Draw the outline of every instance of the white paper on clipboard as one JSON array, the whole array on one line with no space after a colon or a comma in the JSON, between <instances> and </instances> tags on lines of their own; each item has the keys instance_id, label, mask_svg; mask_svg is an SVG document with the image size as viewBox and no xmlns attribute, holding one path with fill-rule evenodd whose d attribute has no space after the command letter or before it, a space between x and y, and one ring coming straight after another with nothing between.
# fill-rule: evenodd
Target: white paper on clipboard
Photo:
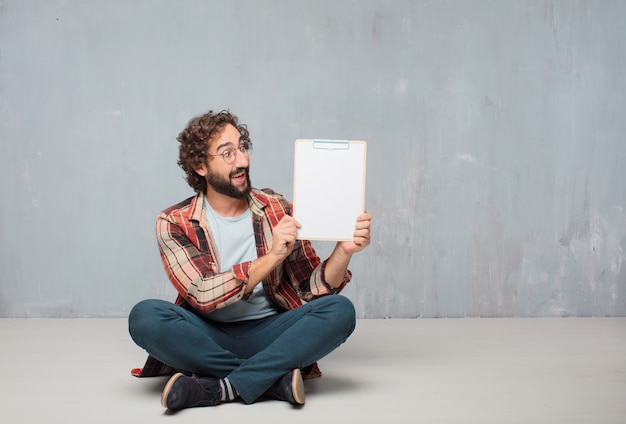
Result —
<instances>
[{"instance_id":1,"label":"white paper on clipboard","mask_svg":"<svg viewBox=\"0 0 626 424\"><path fill-rule=\"evenodd\" d=\"M365 204L366 158L366 142L353 140L333 140L299 139L295 141L294 168L294 218L302 224L298 232L298 239L313 240L334 240L338 241L353 240L357 216L364 212Z\"/></svg>"}]
</instances>

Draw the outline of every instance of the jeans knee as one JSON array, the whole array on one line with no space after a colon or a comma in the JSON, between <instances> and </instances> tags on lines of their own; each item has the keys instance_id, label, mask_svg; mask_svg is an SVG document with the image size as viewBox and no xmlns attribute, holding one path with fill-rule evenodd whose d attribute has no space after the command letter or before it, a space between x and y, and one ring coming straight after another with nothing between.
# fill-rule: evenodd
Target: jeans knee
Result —
<instances>
[{"instance_id":1,"label":"jeans knee","mask_svg":"<svg viewBox=\"0 0 626 424\"><path fill-rule=\"evenodd\" d=\"M142 346L142 341L145 335L151 331L150 329L153 325L157 314L156 312L159 306L163 301L150 299L148 300L143 300L136 304L131 310L128 317L129 333L131 337L138 345Z\"/></svg>"},{"instance_id":2,"label":"jeans knee","mask_svg":"<svg viewBox=\"0 0 626 424\"><path fill-rule=\"evenodd\" d=\"M352 321L356 320L356 313L355 308L352 302L348 298L343 296L338 295L333 297L335 297L340 306L340 310L347 320Z\"/></svg>"},{"instance_id":3,"label":"jeans knee","mask_svg":"<svg viewBox=\"0 0 626 424\"><path fill-rule=\"evenodd\" d=\"M346 297L339 295L335 295L327 297L333 306L333 319L336 325L341 326L344 328L348 336L354 331L356 323L356 312L353 303Z\"/></svg>"}]
</instances>

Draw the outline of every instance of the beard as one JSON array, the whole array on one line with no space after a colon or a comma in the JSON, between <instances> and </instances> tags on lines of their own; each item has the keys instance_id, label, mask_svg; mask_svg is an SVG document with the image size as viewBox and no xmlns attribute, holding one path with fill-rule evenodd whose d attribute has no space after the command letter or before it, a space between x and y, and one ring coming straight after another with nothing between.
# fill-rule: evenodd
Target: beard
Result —
<instances>
[{"instance_id":1,"label":"beard","mask_svg":"<svg viewBox=\"0 0 626 424\"><path fill-rule=\"evenodd\" d=\"M209 167L206 179L207 185L212 187L216 192L237 199L246 199L251 190L251 185L249 173L249 168L238 168L232 171L229 176L229 179L222 178L219 174L215 173ZM242 190L237 189L230 181L230 177L244 171L245 172L246 180L245 188Z\"/></svg>"}]
</instances>

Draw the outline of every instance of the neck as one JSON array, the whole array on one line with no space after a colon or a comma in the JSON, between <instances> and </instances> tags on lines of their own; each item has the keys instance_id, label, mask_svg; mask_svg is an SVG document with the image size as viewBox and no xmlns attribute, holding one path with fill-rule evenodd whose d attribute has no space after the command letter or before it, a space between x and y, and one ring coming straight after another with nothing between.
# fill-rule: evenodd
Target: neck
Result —
<instances>
[{"instance_id":1,"label":"neck","mask_svg":"<svg viewBox=\"0 0 626 424\"><path fill-rule=\"evenodd\" d=\"M205 195L208 202L216 213L224 217L235 217L240 215L248 209L248 201L247 197L243 199L238 199L224 195L208 188Z\"/></svg>"}]
</instances>

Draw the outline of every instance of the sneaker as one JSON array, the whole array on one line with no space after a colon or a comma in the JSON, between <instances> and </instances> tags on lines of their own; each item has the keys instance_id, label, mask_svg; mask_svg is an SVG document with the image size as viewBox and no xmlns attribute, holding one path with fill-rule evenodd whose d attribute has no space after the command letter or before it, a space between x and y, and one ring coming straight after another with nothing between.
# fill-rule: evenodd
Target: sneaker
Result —
<instances>
[{"instance_id":1,"label":"sneaker","mask_svg":"<svg viewBox=\"0 0 626 424\"><path fill-rule=\"evenodd\" d=\"M207 406L214 406L220 404L221 394L219 380L214 378L203 378L189 377L179 373L171 377L164 389L161 400L162 405L166 408L177 410L185 408Z\"/></svg>"},{"instance_id":2,"label":"sneaker","mask_svg":"<svg viewBox=\"0 0 626 424\"><path fill-rule=\"evenodd\" d=\"M299 369L295 369L282 377L265 393L271 398L290 402L291 404L298 405L304 405L305 401L303 380Z\"/></svg>"}]
</instances>

